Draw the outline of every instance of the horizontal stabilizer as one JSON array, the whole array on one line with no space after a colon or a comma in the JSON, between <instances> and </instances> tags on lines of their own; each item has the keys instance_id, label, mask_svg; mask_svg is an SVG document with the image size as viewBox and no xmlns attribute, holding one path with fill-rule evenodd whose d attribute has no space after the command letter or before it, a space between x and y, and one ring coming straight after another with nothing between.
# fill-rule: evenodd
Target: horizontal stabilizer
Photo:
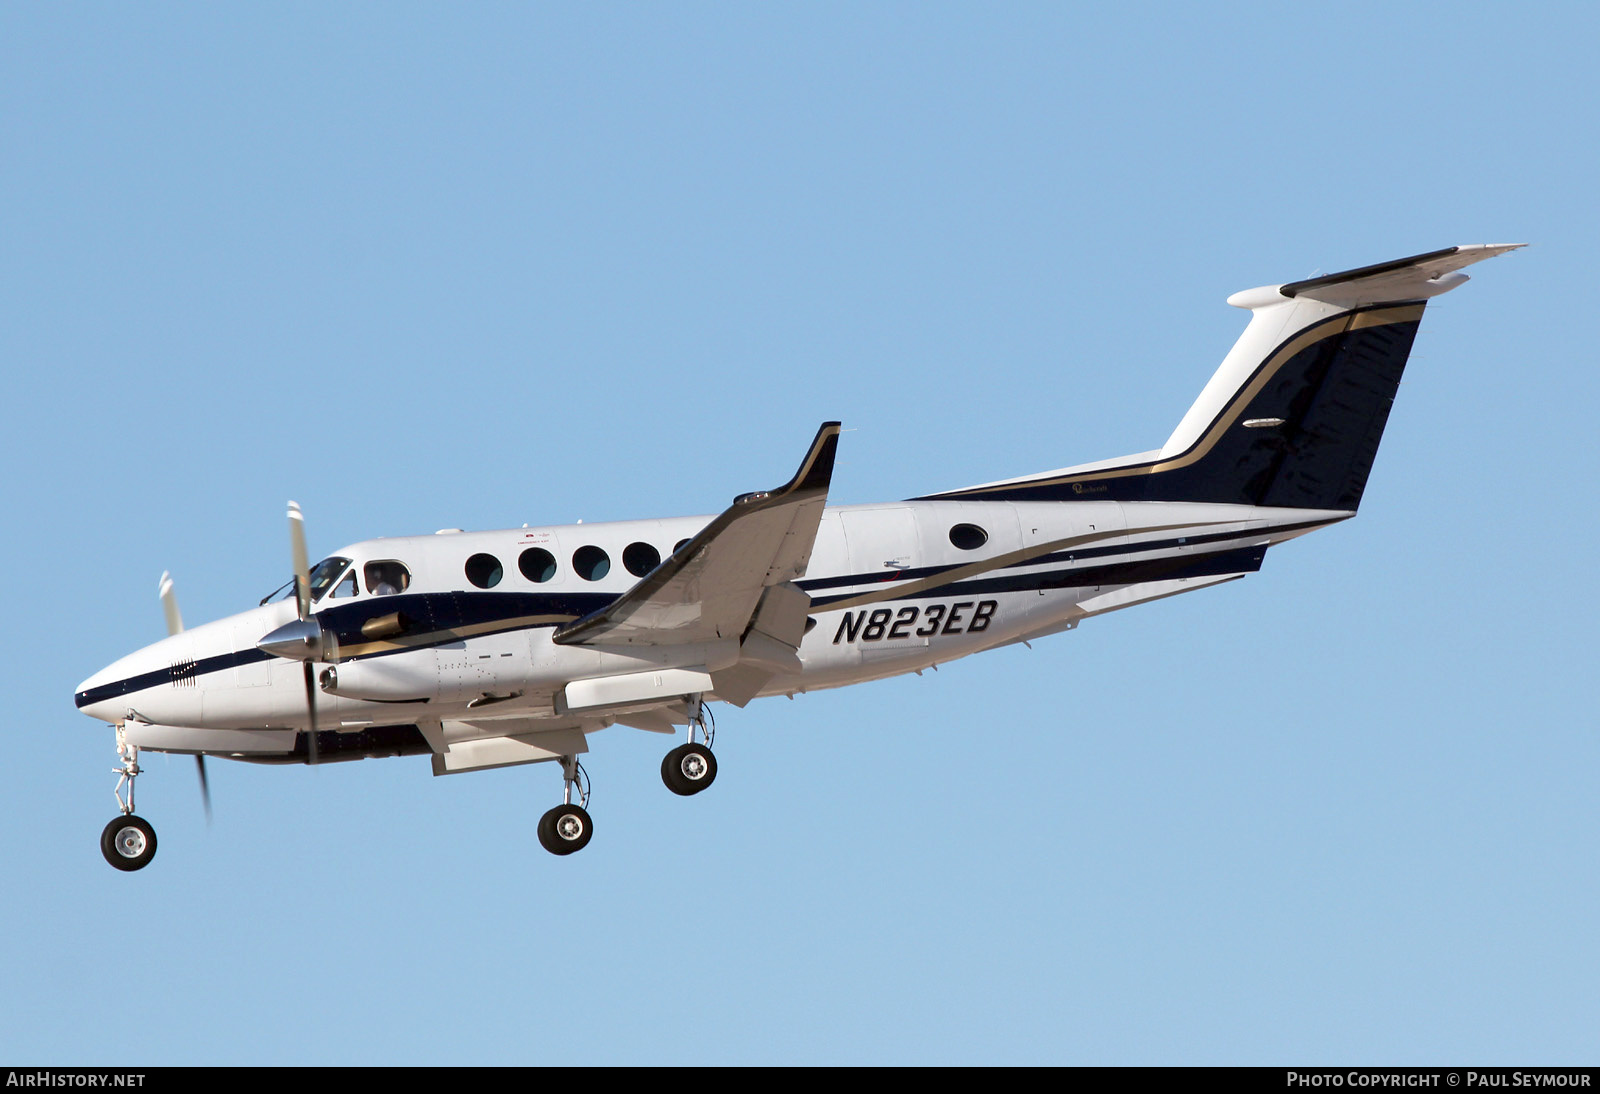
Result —
<instances>
[{"instance_id":1,"label":"horizontal stabilizer","mask_svg":"<svg viewBox=\"0 0 1600 1094\"><path fill-rule=\"evenodd\" d=\"M1282 285L1277 290L1282 297L1293 298L1302 296L1347 307L1432 298L1468 280L1459 270L1468 265L1525 246L1521 244L1459 246Z\"/></svg>"}]
</instances>

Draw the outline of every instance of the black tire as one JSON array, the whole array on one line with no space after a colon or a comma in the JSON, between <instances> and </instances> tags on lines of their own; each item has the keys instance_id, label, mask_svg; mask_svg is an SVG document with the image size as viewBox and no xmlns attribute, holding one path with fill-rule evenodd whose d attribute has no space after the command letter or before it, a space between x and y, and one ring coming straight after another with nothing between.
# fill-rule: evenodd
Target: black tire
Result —
<instances>
[{"instance_id":1,"label":"black tire","mask_svg":"<svg viewBox=\"0 0 1600 1094\"><path fill-rule=\"evenodd\" d=\"M591 816L579 805L562 805L547 811L541 818L537 827L538 840L544 848L552 854L564 856L583 849L589 842L592 836L593 826Z\"/></svg>"},{"instance_id":2,"label":"black tire","mask_svg":"<svg viewBox=\"0 0 1600 1094\"><path fill-rule=\"evenodd\" d=\"M669 790L683 796L694 795L709 787L715 779L717 772L717 763L714 755L708 748L697 743L688 743L671 750L663 760L661 771L663 781Z\"/></svg>"},{"instance_id":3,"label":"black tire","mask_svg":"<svg viewBox=\"0 0 1600 1094\"><path fill-rule=\"evenodd\" d=\"M102 853L108 863L119 870L136 871L146 866L153 859L157 846L156 836L152 826L140 817L130 814L115 819L104 828L101 838Z\"/></svg>"}]
</instances>

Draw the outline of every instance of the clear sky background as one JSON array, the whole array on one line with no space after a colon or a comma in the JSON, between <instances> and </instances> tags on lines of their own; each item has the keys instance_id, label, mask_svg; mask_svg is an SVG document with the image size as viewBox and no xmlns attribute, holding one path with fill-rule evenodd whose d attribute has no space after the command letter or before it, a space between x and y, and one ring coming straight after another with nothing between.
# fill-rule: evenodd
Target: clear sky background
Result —
<instances>
[{"instance_id":1,"label":"clear sky background","mask_svg":"<svg viewBox=\"0 0 1600 1094\"><path fill-rule=\"evenodd\" d=\"M0 300L7 716L0 895L0 1063L1571 1063L1600 1059L1600 762L1595 695L1597 109L1593 5L633 5L0 6ZM288 576L285 500L304 504L313 556L373 535L716 512L735 494L784 482L822 419L844 420L834 501L890 500L1160 446L1245 324L1229 293L1448 246L1529 241L1429 308L1359 519L1270 552L1261 574L912 677L719 712L717 787L684 800L659 784L664 739L618 727L592 738L594 843L568 860L541 851L533 827L561 790L550 764L436 779L423 758L286 769L211 761L215 822L206 827L191 759L148 754L137 803L161 837L152 867L124 876L100 859L98 832L115 813L112 733L72 708L74 684L163 632L156 577L170 568L190 625L246 608Z\"/></svg>"}]
</instances>

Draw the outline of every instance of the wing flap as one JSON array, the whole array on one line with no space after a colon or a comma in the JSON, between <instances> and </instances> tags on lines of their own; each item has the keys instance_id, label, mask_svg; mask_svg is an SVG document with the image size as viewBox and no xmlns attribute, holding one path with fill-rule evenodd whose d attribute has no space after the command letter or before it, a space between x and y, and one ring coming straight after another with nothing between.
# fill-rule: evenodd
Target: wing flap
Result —
<instances>
[{"instance_id":1,"label":"wing flap","mask_svg":"<svg viewBox=\"0 0 1600 1094\"><path fill-rule=\"evenodd\" d=\"M565 755L581 754L589 750L583 728L568 728L520 733L455 742L432 756L432 771L435 776L555 760ZM527 728L535 724L524 720L523 725L508 724L507 728Z\"/></svg>"}]
</instances>

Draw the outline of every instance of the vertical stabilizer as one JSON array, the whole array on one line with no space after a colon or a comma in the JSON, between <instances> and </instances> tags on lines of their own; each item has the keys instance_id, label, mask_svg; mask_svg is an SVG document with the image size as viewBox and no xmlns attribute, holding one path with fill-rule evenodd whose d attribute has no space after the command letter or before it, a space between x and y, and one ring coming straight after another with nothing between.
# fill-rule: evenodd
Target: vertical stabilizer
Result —
<instances>
[{"instance_id":1,"label":"vertical stabilizer","mask_svg":"<svg viewBox=\"0 0 1600 1094\"><path fill-rule=\"evenodd\" d=\"M1019 500L1105 499L1208 502L1351 511L1358 507L1426 302L1468 280L1461 268L1521 245L1483 245L1456 247L1307 280L1237 292L1227 302L1252 312L1248 327L1159 452L936 495Z\"/></svg>"}]
</instances>

